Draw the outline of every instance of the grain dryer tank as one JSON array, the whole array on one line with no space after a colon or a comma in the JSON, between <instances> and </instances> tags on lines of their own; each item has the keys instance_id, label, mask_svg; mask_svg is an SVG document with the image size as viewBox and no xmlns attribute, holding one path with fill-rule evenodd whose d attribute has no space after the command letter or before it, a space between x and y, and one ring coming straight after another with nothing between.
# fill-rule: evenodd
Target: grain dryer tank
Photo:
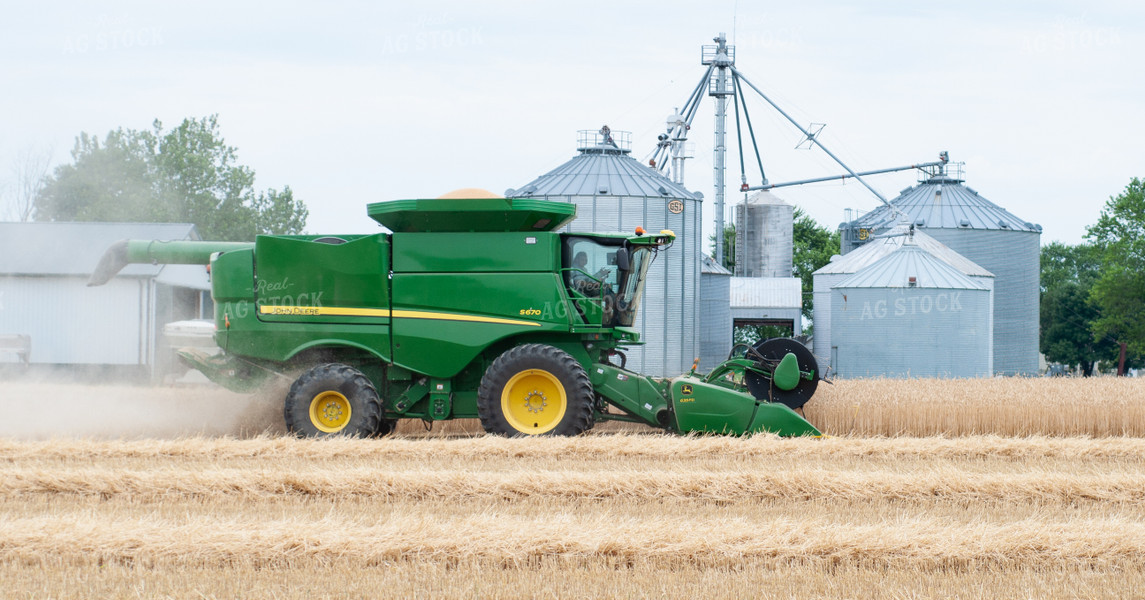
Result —
<instances>
[{"instance_id":1,"label":"grain dryer tank","mask_svg":"<svg viewBox=\"0 0 1145 600\"><path fill-rule=\"evenodd\" d=\"M1035 374L1038 370L1039 332L1040 226L1020 218L988 200L966 185L959 174L941 172L904 191L890 203L840 226L844 254L867 243L898 224L912 224L954 251L995 274L994 332L993 349L995 374Z\"/></svg>"},{"instance_id":2,"label":"grain dryer tank","mask_svg":"<svg viewBox=\"0 0 1145 600\"><path fill-rule=\"evenodd\" d=\"M910 242L992 292L995 278L992 273L952 250L923 231L904 225L899 225L843 256L836 256L826 265L813 273L813 317L815 325L813 348L821 369L826 372L835 368L831 361L838 350L838 342L833 335L832 305L836 297L833 288L854 275L866 269ZM890 344L896 341L881 336L879 328L872 328L868 335ZM992 338L988 358L991 362L989 373L993 373L992 358ZM987 314L991 319L989 327L992 332L993 305Z\"/></svg>"},{"instance_id":3,"label":"grain dryer tank","mask_svg":"<svg viewBox=\"0 0 1145 600\"><path fill-rule=\"evenodd\" d=\"M897 248L832 287L830 293L831 366L839 377L981 377L991 375L991 310L992 292L982 281L967 276L943 260L908 240Z\"/></svg>"}]
</instances>

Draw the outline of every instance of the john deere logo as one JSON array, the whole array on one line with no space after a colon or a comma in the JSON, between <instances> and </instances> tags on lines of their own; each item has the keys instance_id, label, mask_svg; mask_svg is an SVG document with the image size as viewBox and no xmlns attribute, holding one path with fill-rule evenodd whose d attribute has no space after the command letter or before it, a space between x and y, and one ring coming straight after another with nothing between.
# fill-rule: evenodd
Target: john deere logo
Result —
<instances>
[{"instance_id":1,"label":"john deere logo","mask_svg":"<svg viewBox=\"0 0 1145 600\"><path fill-rule=\"evenodd\" d=\"M693 388L691 384L683 384L681 387L681 391L682 395L691 395L693 392Z\"/></svg>"},{"instance_id":2,"label":"john deere logo","mask_svg":"<svg viewBox=\"0 0 1145 600\"><path fill-rule=\"evenodd\" d=\"M669 211L674 214L679 214L683 212L684 208L684 203L679 200L672 200L668 205Z\"/></svg>"}]
</instances>

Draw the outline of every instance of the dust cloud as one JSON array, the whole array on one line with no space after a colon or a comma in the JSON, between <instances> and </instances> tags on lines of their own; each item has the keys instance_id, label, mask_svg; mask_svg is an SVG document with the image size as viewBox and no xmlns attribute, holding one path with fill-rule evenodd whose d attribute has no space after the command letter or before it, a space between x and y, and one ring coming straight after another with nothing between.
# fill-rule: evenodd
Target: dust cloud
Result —
<instances>
[{"instance_id":1,"label":"dust cloud","mask_svg":"<svg viewBox=\"0 0 1145 600\"><path fill-rule=\"evenodd\" d=\"M244 438L265 434L280 435L285 433L282 411L282 400L286 391L286 385L273 386L253 394L237 394L212 384L183 387L118 384L92 384L33 381L0 381L0 437L27 440L73 437L116 439L158 438L169 439L192 436L230 436Z\"/></svg>"}]
</instances>

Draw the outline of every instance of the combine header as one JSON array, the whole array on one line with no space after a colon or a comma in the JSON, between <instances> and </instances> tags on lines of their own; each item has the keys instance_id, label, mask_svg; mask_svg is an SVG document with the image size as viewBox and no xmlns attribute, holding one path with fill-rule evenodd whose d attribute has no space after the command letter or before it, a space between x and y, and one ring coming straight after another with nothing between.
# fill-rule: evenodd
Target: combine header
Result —
<instances>
[{"instance_id":1,"label":"combine header","mask_svg":"<svg viewBox=\"0 0 1145 600\"><path fill-rule=\"evenodd\" d=\"M181 350L180 357L217 383L241 393L255 390L270 378L285 376L293 381L283 405L287 428L302 436L386 434L404 417L433 421L478 417L488 432L506 435L578 435L604 420L630 421L682 433L818 435L818 431L796 412L812 395L819 380L813 355L794 340L768 340L746 348L705 376L694 371L669 380L645 376L626 369L623 348L641 343L634 325L650 263L676 238L672 232L623 234L556 233L576 216L574 206L536 199L395 200L368 205L368 214L392 234L261 236L253 243L122 241L108 250L88 285L104 284L129 262L210 264L219 354Z\"/></svg>"}]
</instances>

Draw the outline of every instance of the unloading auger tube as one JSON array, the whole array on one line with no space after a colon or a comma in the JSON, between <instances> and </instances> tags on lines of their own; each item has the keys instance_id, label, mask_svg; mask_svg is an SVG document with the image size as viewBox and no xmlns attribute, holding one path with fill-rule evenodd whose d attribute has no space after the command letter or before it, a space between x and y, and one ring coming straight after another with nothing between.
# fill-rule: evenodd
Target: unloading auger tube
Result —
<instances>
[{"instance_id":1,"label":"unloading auger tube","mask_svg":"<svg viewBox=\"0 0 1145 600\"><path fill-rule=\"evenodd\" d=\"M129 264L210 264L210 257L217 252L254 248L254 243L230 242L177 241L149 240L122 240L115 243L107 249L88 281L87 286L97 286L104 285Z\"/></svg>"},{"instance_id":2,"label":"unloading auger tube","mask_svg":"<svg viewBox=\"0 0 1145 600\"><path fill-rule=\"evenodd\" d=\"M217 351L179 350L179 357L213 381L237 392L251 392L271 380L293 381L282 403L287 429L300 436L368 436L389 433L399 419L417 419L429 423L457 418L479 419L488 432L508 436L577 435L606 420L636 422L678 433L820 435L797 411L812 396L819 378L812 353L793 339L767 340L740 350L706 375L693 371L671 379L644 375L624 368L623 350L643 343L635 326L651 263L676 240L674 232L561 233L575 217L575 205L527 198L389 200L368 205L368 215L392 233L332 235L262 235L252 243L124 240L108 249L88 285L103 285L129 263L209 264Z\"/></svg>"}]
</instances>

